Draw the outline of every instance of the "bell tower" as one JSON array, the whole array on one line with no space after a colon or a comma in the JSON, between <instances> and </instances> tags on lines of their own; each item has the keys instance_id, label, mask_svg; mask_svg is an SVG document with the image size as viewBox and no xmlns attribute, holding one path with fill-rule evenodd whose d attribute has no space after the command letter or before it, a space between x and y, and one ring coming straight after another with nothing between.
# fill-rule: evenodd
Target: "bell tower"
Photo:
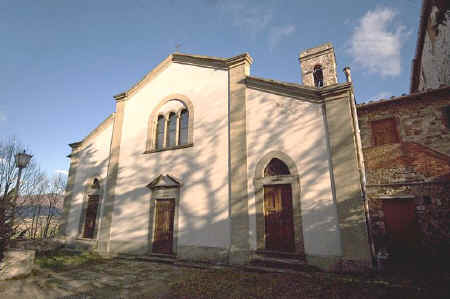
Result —
<instances>
[{"instance_id":1,"label":"bell tower","mask_svg":"<svg viewBox=\"0 0 450 299\"><path fill-rule=\"evenodd\" d=\"M306 50L300 53L299 58L302 75L302 81L303 85L318 88L331 85L338 83L336 69L336 61L333 47L331 43L327 43L317 47Z\"/></svg>"}]
</instances>

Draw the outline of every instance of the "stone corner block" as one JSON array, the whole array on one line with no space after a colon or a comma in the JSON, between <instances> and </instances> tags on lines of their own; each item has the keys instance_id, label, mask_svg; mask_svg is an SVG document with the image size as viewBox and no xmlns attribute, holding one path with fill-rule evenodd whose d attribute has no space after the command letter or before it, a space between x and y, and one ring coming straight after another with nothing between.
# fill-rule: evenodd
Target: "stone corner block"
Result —
<instances>
[{"instance_id":1,"label":"stone corner block","mask_svg":"<svg viewBox=\"0 0 450 299\"><path fill-rule=\"evenodd\" d=\"M3 261L0 264L0 280L12 279L13 278L30 274L32 270L35 258L35 250L25 250L11 249L7 251L6 250Z\"/></svg>"}]
</instances>

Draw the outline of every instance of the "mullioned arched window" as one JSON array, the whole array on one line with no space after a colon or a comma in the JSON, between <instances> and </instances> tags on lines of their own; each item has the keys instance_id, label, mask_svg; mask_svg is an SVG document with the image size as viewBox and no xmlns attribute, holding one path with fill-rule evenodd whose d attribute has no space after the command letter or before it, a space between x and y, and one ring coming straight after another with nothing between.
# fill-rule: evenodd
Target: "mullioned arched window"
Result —
<instances>
[{"instance_id":1,"label":"mullioned arched window","mask_svg":"<svg viewBox=\"0 0 450 299\"><path fill-rule=\"evenodd\" d=\"M166 98L156 107L149 119L149 131L148 135L146 153L150 152L188 147L193 145L193 108L191 102L185 97L181 95L174 95L173 98Z\"/></svg>"}]
</instances>

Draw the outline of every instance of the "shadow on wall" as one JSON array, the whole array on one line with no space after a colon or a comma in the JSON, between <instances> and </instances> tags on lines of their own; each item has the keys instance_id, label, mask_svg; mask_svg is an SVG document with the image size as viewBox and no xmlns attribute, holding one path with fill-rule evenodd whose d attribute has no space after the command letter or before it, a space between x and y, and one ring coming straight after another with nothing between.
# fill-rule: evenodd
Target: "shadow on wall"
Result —
<instances>
[{"instance_id":1,"label":"shadow on wall","mask_svg":"<svg viewBox=\"0 0 450 299\"><path fill-rule=\"evenodd\" d=\"M207 115L196 115L194 139L194 147L144 155L140 149L136 149L130 158L134 161L130 169L119 168L118 185L123 186L132 185L140 187L116 195L112 221L120 223L123 217L132 217L133 226L125 227L120 227L120 234L127 237L125 248L133 243L142 244L142 234L136 231L144 226L148 226L149 216L148 204L144 207L138 207L134 206L131 212L130 208L137 197L143 197L150 202L151 192L146 186L150 181L160 174L171 174L170 170L177 165L184 165L183 170L176 176L190 179L182 181L179 211L179 218L183 218L183 228L178 233L178 241L182 240L184 244L190 244L195 245L200 235L218 238L214 235L219 231L230 234L229 219L223 215L229 215L232 207L220 203L228 203L228 198L225 202L217 195L225 190L225 194L229 194L229 177L225 175L220 182L213 182L212 177L216 175L214 166L217 161L229 158L220 156L216 149L221 146L219 138L210 132L228 132L228 119L217 121L208 121ZM273 149L282 150L286 148L285 128L303 115L292 113L292 107L286 105L278 108L285 117L272 118L269 114L261 126L255 131L250 133L256 136L271 135L261 143L254 137L248 145L248 155L255 155L258 149L262 149L266 152ZM319 217L329 213L330 206L317 202L301 213L304 218L314 219L314 225L302 229L311 230L331 231L335 230L335 223L331 217ZM76 173L84 173L83 181L98 170L108 168L108 159L96 162L94 158L98 150L90 145L83 150L83 156L88 162L80 166ZM183 197L183 190L200 186L204 193L207 213L198 214L194 205L182 204L191 199ZM351 230L356 226L365 225L365 219L360 209L350 209L345 212L344 223L340 223L340 229ZM305 123L299 123L292 130L301 130L306 136L315 134L314 118L308 118ZM301 169L302 176L314 175L319 169L309 162L309 168ZM323 140L317 139L309 145L310 150L326 146ZM309 155L305 152L304 156L291 157L296 161L304 161L309 159ZM336 146L335 151L345 150L349 145L344 142ZM327 190L321 190L316 193L317 198L328 197ZM70 210L82 210L82 202L79 201L72 206ZM82 215L71 213L69 218L76 223ZM243 226L239 234L248 235L248 227ZM150 164L153 175L148 177L149 169L145 166ZM271 104L268 99L261 99L264 104ZM74 186L74 191L83 191L80 187ZM249 207L250 211L256 210L253 203ZM344 201L337 204L346 206ZM346 163L343 159L337 163ZM209 237L200 237L203 241ZM248 215L235 215L237 216L248 217ZM255 169L253 164L249 169ZM145 147L144 140L141 148ZM164 159L157 158L164 155ZM231 173L237 169L230 169ZM103 179L102 186L106 183ZM117 250L121 250L120 245Z\"/></svg>"},{"instance_id":2,"label":"shadow on wall","mask_svg":"<svg viewBox=\"0 0 450 299\"><path fill-rule=\"evenodd\" d=\"M87 193L86 195L87 187L93 182L94 178L100 179L103 192L103 194L106 181L106 175L109 159L105 158L99 161L98 157L100 154L99 149L96 149L93 144L90 144L78 152L79 157L79 161L75 175L71 192L65 195L65 199L70 197L70 203L68 215L67 215L62 228L66 236L72 236L75 234L78 236L82 229L83 220L85 216L82 211L85 206L87 198ZM75 184L80 181L84 183L81 185ZM69 186L70 182L68 182L68 188ZM65 209L67 208L65 203Z\"/></svg>"}]
</instances>

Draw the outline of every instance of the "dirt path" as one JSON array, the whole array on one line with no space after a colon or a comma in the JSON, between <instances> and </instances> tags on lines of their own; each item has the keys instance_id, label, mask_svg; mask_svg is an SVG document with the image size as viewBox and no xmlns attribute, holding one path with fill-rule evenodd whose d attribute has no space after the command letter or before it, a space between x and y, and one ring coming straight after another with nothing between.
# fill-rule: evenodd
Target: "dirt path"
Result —
<instances>
[{"instance_id":1,"label":"dirt path","mask_svg":"<svg viewBox=\"0 0 450 299\"><path fill-rule=\"evenodd\" d=\"M365 298L446 298L449 292L450 277L440 275L435 278L428 277L420 281L404 279L388 280L377 277L361 277L318 272L289 274L285 273L257 273L247 272L237 268L225 267L221 269L207 268L201 269L135 260L111 259L100 263L85 264L71 269L52 270L43 268L36 270L32 276L26 278L0 282L0 298L30 298L34 299L47 298L163 298Z\"/></svg>"}]
</instances>

